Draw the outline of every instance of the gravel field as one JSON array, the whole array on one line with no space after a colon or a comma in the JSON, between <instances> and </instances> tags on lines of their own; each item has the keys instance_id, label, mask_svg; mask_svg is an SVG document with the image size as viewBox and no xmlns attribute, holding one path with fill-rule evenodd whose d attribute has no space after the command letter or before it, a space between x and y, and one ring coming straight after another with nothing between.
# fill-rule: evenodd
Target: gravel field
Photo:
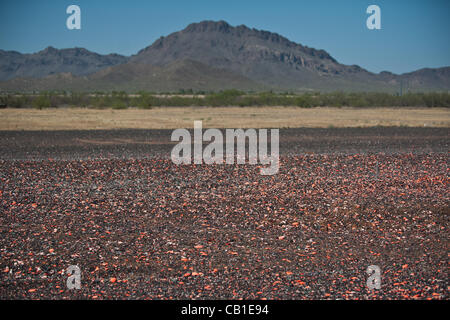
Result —
<instances>
[{"instance_id":1,"label":"gravel field","mask_svg":"<svg viewBox=\"0 0 450 320\"><path fill-rule=\"evenodd\" d=\"M280 172L272 176L260 176L259 165L174 165L170 159L170 130L36 131L0 131L0 299L323 299L448 299L449 235L449 128L373 127L368 128L290 129L280 130ZM82 274L81 290L67 290L65 269L71 265L79 266ZM381 290L368 290L366 269L371 264L381 268Z\"/></svg>"}]
</instances>

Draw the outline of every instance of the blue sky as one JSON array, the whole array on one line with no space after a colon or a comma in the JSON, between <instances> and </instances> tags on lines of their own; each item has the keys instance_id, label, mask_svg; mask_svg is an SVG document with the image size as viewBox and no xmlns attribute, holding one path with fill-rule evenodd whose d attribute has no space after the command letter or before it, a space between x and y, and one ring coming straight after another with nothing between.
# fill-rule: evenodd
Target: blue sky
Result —
<instances>
[{"instance_id":1,"label":"blue sky","mask_svg":"<svg viewBox=\"0 0 450 320\"><path fill-rule=\"evenodd\" d=\"M250 27L275 32L304 45L328 51L338 61L345 64L357 64L373 72L387 70L397 73L409 72L420 68L450 66L450 0L336 0L296 1L280 0L276 1L256 0L167 0L163 1L149 0L70 0L1 0L0 5L0 49L29 53L39 51L50 45L57 48L82 47L101 53L115 53L130 55L147 46L160 37L182 29L190 23L205 20L224 20L233 25L245 24ZM81 7L82 30L67 30L66 25L66 7L75 3ZM381 9L381 30L367 30L366 25L366 7L376 3Z\"/></svg>"}]
</instances>

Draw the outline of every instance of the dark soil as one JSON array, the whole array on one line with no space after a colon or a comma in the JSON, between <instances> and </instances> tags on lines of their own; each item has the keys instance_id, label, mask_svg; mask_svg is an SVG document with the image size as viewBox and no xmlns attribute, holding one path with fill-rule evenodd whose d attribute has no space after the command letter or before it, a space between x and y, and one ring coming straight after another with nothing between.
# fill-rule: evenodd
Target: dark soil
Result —
<instances>
[{"instance_id":1,"label":"dark soil","mask_svg":"<svg viewBox=\"0 0 450 320\"><path fill-rule=\"evenodd\" d=\"M288 129L280 131L281 164L279 173L272 176L260 176L259 165L174 165L170 159L170 130L142 130L39 132L0 132L0 299L239 299L448 299L449 191L449 128L368 128L364 129ZM67 290L65 269L71 265L78 265L82 271L81 290ZM381 290L369 290L366 285L368 265L378 265L381 269Z\"/></svg>"}]
</instances>

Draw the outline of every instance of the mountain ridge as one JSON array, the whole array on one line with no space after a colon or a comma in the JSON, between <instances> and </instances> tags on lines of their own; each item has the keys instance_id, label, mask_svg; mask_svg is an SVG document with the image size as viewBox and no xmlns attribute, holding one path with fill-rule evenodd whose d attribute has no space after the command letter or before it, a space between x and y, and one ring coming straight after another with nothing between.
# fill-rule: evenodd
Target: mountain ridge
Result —
<instances>
[{"instance_id":1,"label":"mountain ridge","mask_svg":"<svg viewBox=\"0 0 450 320\"><path fill-rule=\"evenodd\" d=\"M450 90L450 67L436 68L424 68L411 72L398 75L387 71L372 73L357 65L345 65L340 63L324 50L311 48L292 41L278 34L241 25L233 26L224 21L205 21L190 24L184 29L159 38L150 45L140 50L134 55L127 57L115 54L101 55L82 48L57 49L49 47L34 54L28 54L24 59L19 52L0 50L0 81L0 90L36 90L65 89L74 90L88 88L106 90L110 89L175 91L181 89L201 89L201 83L206 82L205 89L212 90L222 90L230 86L219 77L224 77L243 90L262 90L266 89L304 91L314 90L375 91L396 91L403 86L407 90ZM60 78L61 82L54 84L56 74L64 74ZM19 61L8 65L15 58ZM32 65L28 71L26 62Z\"/></svg>"},{"instance_id":2,"label":"mountain ridge","mask_svg":"<svg viewBox=\"0 0 450 320\"><path fill-rule=\"evenodd\" d=\"M16 51L10 51L0 50L0 80L8 80L20 77L37 78L42 78L51 74L69 72L75 75L84 75L94 73L106 67L124 63L128 60L128 58L114 53L106 55L102 55L88 50L84 48L74 48L58 49L51 46L35 53L27 54L22 54Z\"/></svg>"}]
</instances>

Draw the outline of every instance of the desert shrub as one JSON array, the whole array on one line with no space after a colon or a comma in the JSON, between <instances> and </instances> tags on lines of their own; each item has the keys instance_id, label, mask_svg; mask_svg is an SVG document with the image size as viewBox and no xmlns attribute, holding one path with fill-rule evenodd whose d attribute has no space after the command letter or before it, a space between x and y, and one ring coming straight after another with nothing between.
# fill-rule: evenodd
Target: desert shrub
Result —
<instances>
[{"instance_id":1,"label":"desert shrub","mask_svg":"<svg viewBox=\"0 0 450 320\"><path fill-rule=\"evenodd\" d=\"M447 93L430 93L428 94L424 94L422 97L423 102L425 106L430 107L446 107L446 108L450 107L450 95Z\"/></svg>"},{"instance_id":2,"label":"desert shrub","mask_svg":"<svg viewBox=\"0 0 450 320\"><path fill-rule=\"evenodd\" d=\"M111 93L110 102L110 106L114 109L124 109L128 108L129 104L128 94L127 93L123 91L117 92L118 91L114 91Z\"/></svg>"},{"instance_id":3,"label":"desert shrub","mask_svg":"<svg viewBox=\"0 0 450 320\"><path fill-rule=\"evenodd\" d=\"M304 94L306 95L302 95L295 98L295 105L299 107L306 108L310 108L314 106L314 102L312 97L308 95Z\"/></svg>"},{"instance_id":4,"label":"desert shrub","mask_svg":"<svg viewBox=\"0 0 450 320\"><path fill-rule=\"evenodd\" d=\"M132 104L140 108L146 109L150 109L151 107L156 105L155 97L146 92L141 92L138 96L133 99Z\"/></svg>"},{"instance_id":5,"label":"desert shrub","mask_svg":"<svg viewBox=\"0 0 450 320\"><path fill-rule=\"evenodd\" d=\"M90 106L91 104L94 108L98 108L101 109L110 106L110 98L107 96L96 96L90 98Z\"/></svg>"},{"instance_id":6,"label":"desert shrub","mask_svg":"<svg viewBox=\"0 0 450 320\"><path fill-rule=\"evenodd\" d=\"M42 92L38 95L30 94L10 94L1 96L0 105L16 108L23 108L32 107L40 109L66 105L86 107L123 109L133 106L146 109L156 106L238 106L242 107L249 106L295 106L306 108L321 106L341 107L345 106L356 107L450 107L450 93L445 92L407 93L402 95L377 92L333 92L325 93L315 92L298 94L266 92L254 93L247 93L235 89L212 93L207 93L202 97L194 95L179 95L156 96L148 92L141 92L134 96L130 96L125 92L114 91L109 94L100 93L94 94L71 92ZM191 93L187 89L185 92Z\"/></svg>"},{"instance_id":7,"label":"desert shrub","mask_svg":"<svg viewBox=\"0 0 450 320\"><path fill-rule=\"evenodd\" d=\"M2 103L6 105L6 107L17 108L24 108L29 107L32 105L31 100L29 96L18 94L20 95L11 95L3 96Z\"/></svg>"},{"instance_id":8,"label":"desert shrub","mask_svg":"<svg viewBox=\"0 0 450 320\"><path fill-rule=\"evenodd\" d=\"M205 104L209 106L225 106L238 105L238 98L244 94L244 92L234 89L229 89L231 90L220 91L222 92L208 94L205 98Z\"/></svg>"},{"instance_id":9,"label":"desert shrub","mask_svg":"<svg viewBox=\"0 0 450 320\"><path fill-rule=\"evenodd\" d=\"M190 106L194 105L194 99L190 97L176 96L171 96L173 97L169 97L162 99L162 105L171 106Z\"/></svg>"},{"instance_id":10,"label":"desert shrub","mask_svg":"<svg viewBox=\"0 0 450 320\"><path fill-rule=\"evenodd\" d=\"M128 104L127 106L126 102L120 100L116 100L111 103L111 108L114 109L118 109L116 110L122 109L126 109L128 108Z\"/></svg>"},{"instance_id":11,"label":"desert shrub","mask_svg":"<svg viewBox=\"0 0 450 320\"><path fill-rule=\"evenodd\" d=\"M76 106L85 107L91 104L91 97L89 97L86 93L72 92L71 92L68 98L67 103L73 106ZM94 93L97 95L101 95L101 93Z\"/></svg>"},{"instance_id":12,"label":"desert shrub","mask_svg":"<svg viewBox=\"0 0 450 320\"><path fill-rule=\"evenodd\" d=\"M50 108L52 105L51 98L50 100L50 95L46 94L41 94L39 95L33 99L32 103L33 107L40 110L46 108Z\"/></svg>"},{"instance_id":13,"label":"desert shrub","mask_svg":"<svg viewBox=\"0 0 450 320\"><path fill-rule=\"evenodd\" d=\"M5 96L0 96L0 108L6 108L7 106L7 97Z\"/></svg>"},{"instance_id":14,"label":"desert shrub","mask_svg":"<svg viewBox=\"0 0 450 320\"><path fill-rule=\"evenodd\" d=\"M237 105L241 107L250 106L256 106L260 105L260 102L257 96L255 95L243 95L245 96L241 96L236 99Z\"/></svg>"}]
</instances>

